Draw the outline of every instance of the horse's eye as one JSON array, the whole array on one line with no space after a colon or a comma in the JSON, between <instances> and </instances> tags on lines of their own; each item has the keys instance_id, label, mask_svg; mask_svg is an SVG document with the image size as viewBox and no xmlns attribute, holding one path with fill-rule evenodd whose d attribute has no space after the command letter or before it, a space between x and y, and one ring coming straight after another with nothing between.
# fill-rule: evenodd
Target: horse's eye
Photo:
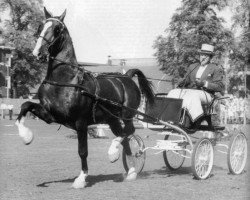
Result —
<instances>
[{"instance_id":1,"label":"horse's eye","mask_svg":"<svg viewBox=\"0 0 250 200\"><path fill-rule=\"evenodd\" d=\"M60 28L58 27L57 26L54 30L54 34L57 35L60 33Z\"/></svg>"}]
</instances>

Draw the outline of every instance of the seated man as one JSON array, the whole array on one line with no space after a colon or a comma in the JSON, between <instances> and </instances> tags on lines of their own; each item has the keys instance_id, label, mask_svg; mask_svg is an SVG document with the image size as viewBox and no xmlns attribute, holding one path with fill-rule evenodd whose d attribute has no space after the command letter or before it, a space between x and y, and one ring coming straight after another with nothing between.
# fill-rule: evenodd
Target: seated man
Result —
<instances>
[{"instance_id":1,"label":"seated man","mask_svg":"<svg viewBox=\"0 0 250 200\"><path fill-rule=\"evenodd\" d=\"M190 65L186 74L183 79L179 82L178 86L179 88L171 90L168 95L168 97L173 98L179 98L183 99L183 103L182 108L186 111L185 120L183 125L188 128L192 128L193 125L197 125L193 122L197 122L199 118L203 115L203 111L202 104L209 104L212 102L213 96L215 92L224 92L224 80L223 82L224 76L223 69L215 64L211 63L210 62L214 54L214 46L207 44L202 44L201 50L199 51L200 55L200 63L195 63Z\"/></svg>"}]
</instances>

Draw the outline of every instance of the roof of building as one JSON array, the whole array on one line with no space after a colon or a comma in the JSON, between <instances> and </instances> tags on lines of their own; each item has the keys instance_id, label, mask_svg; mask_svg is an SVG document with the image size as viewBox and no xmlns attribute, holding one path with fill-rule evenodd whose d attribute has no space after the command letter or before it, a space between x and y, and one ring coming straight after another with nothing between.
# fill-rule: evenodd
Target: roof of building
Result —
<instances>
[{"instance_id":1,"label":"roof of building","mask_svg":"<svg viewBox=\"0 0 250 200\"><path fill-rule=\"evenodd\" d=\"M78 62L78 65L81 66L85 67L86 66L106 66L107 64L94 63L86 62Z\"/></svg>"},{"instance_id":2,"label":"roof of building","mask_svg":"<svg viewBox=\"0 0 250 200\"><path fill-rule=\"evenodd\" d=\"M168 93L172 88L171 77L161 71L159 66L157 64L156 60L151 58L137 58L133 59L125 59L126 62L124 67L120 65L120 59L112 59L112 65L93 63L81 62L79 62L79 65L84 67L84 69L85 69L92 72L101 73L112 73L116 72L120 73L124 73L130 69L135 68L140 69L144 74L147 78L148 80L152 81L153 87L155 93ZM38 84L35 88L30 88L30 92L32 93L36 93L39 86ZM117 65L113 65L114 63Z\"/></svg>"},{"instance_id":3,"label":"roof of building","mask_svg":"<svg viewBox=\"0 0 250 200\"><path fill-rule=\"evenodd\" d=\"M140 69L144 74L147 78L148 80L152 81L153 86L155 94L156 93L168 93L172 88L171 77L161 71L155 59L151 58L135 58L131 59L112 59L111 61L112 65L99 65L85 66L84 68L92 72L102 73L103 72L107 73L108 72L115 72L124 73L130 69L135 68ZM120 65L121 60L125 60L125 65L123 66Z\"/></svg>"}]
</instances>

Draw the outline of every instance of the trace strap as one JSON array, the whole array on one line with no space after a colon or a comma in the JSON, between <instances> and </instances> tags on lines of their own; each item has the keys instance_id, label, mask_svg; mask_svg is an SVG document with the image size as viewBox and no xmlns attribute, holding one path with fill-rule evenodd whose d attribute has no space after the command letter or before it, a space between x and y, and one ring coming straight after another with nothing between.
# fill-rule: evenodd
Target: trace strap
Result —
<instances>
[{"instance_id":1,"label":"trace strap","mask_svg":"<svg viewBox=\"0 0 250 200\"><path fill-rule=\"evenodd\" d=\"M99 101L105 103L107 103L111 105L115 106L119 108L126 109L130 111L152 120L155 122L159 122L159 119L155 118L137 110L123 105L117 102L104 98L98 96L98 95L87 92L85 87L81 85L78 84L62 83L57 82L48 80L45 79L42 83L42 84L46 84L47 83L53 85L65 87L72 87L81 88L81 94L86 96L90 98L96 100L94 101ZM121 117L116 116L113 114L106 108L102 105L101 106L99 105L101 108L113 116L118 117L116 118L124 119Z\"/></svg>"}]
</instances>

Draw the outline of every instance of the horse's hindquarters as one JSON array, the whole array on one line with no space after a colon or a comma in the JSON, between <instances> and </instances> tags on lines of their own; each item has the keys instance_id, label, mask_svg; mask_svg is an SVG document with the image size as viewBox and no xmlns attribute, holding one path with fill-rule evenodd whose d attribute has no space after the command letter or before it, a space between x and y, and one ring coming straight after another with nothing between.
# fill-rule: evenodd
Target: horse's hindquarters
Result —
<instances>
[{"instance_id":1,"label":"horse's hindquarters","mask_svg":"<svg viewBox=\"0 0 250 200\"><path fill-rule=\"evenodd\" d=\"M113 101L121 104L130 108L137 109L140 103L141 96L140 91L140 90L136 84L132 79L125 76L117 76L113 75L114 77L97 78L99 84L98 84L100 88L99 92L99 96Z\"/></svg>"}]
</instances>

